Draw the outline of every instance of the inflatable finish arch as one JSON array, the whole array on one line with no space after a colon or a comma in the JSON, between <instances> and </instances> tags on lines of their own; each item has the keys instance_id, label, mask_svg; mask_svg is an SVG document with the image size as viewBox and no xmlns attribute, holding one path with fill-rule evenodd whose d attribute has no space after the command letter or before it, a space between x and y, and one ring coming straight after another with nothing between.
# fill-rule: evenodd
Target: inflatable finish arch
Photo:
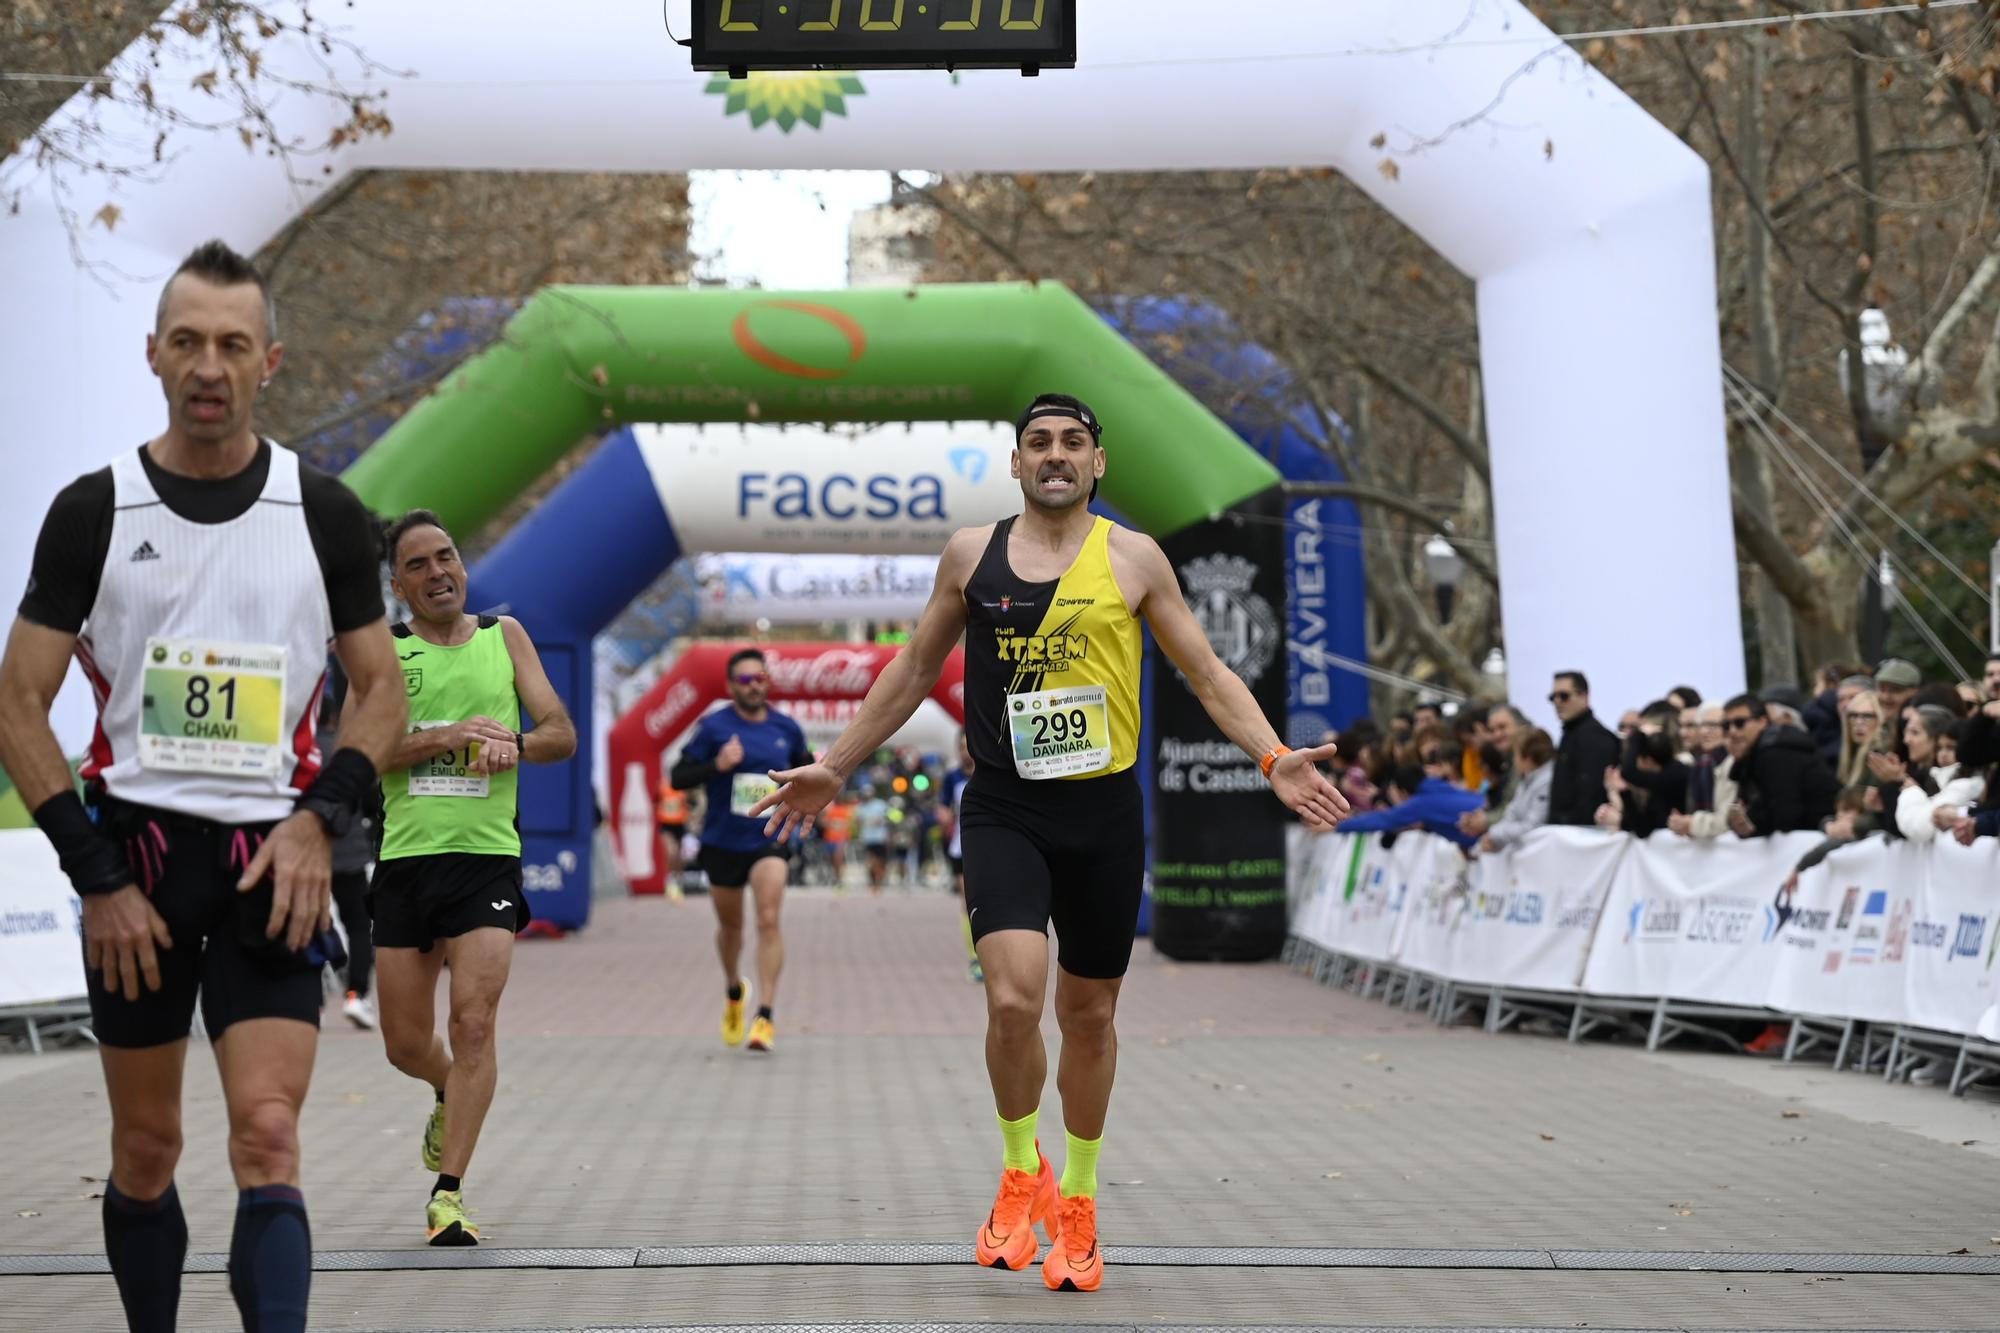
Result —
<instances>
[{"instance_id":1,"label":"inflatable finish arch","mask_svg":"<svg viewBox=\"0 0 2000 1333\"><path fill-rule=\"evenodd\" d=\"M1010 420L1036 392L1055 387L1087 398L1107 425L1103 501L1141 528L1163 536L1270 487L1280 474L1063 286L1015 284L789 294L713 290L549 288L521 309L497 343L473 358L396 424L343 475L378 513L429 507L460 533L475 530L593 429L624 421ZM936 432L890 432L846 442L809 429L780 444L733 444L725 431L695 453L657 435L616 434L470 573L472 604L521 616L582 735L593 734L590 639L683 550L940 550L952 529L1018 512L1019 487L982 451L979 477L955 475ZM592 787L584 764L528 769L521 787L525 880L538 918L569 926L587 918ZM615 736L610 797L619 810L625 771ZM597 559L575 549L581 532L603 541ZM643 762L648 780L657 780L657 745Z\"/></svg>"},{"instance_id":2,"label":"inflatable finish arch","mask_svg":"<svg viewBox=\"0 0 2000 1333\"><path fill-rule=\"evenodd\" d=\"M171 171L96 182L123 213L116 230L72 232L59 200L24 159L8 164L29 186L0 246L0 295L28 317L0 328L0 413L18 441L0 508L0 584L21 587L39 517L58 485L158 430L159 397L137 366L105 369L111 353L138 357L160 280L189 246L218 233L245 250L261 247L321 189L363 168L677 171L702 168L925 168L950 171L1219 169L1334 165L1476 281L1506 642L1517 698L1531 703L1554 668L1583 667L1609 704L1651 697L1670 678L1728 693L1744 679L1720 376L1708 170L1698 156L1552 35L1519 0L1344 0L1341 4L1216 5L1205 0L1098 0L1080 9L1080 68L1026 81L1008 73L866 73L844 116L789 133L733 115L663 34L659 9L625 0L571 0L558 23L526 0L352 0L336 21L379 68L345 70L356 88L389 85L394 134L343 147L309 188L229 135L183 137ZM1674 616L1631 594L1615 554L1629 548L1629 505L1639 501L1681 525ZM170 108L198 122L214 110L195 82L213 56L192 41L143 71ZM102 124L113 142L152 143L152 127L120 103L94 103L84 91L59 115ZM323 142L341 109L288 94L272 108L279 133ZM81 739L89 706L79 690L57 712L65 736ZM279 75L323 78L302 52ZM386 475L371 479L387 493L413 489Z\"/></svg>"},{"instance_id":3,"label":"inflatable finish arch","mask_svg":"<svg viewBox=\"0 0 2000 1333\"><path fill-rule=\"evenodd\" d=\"M1279 474L1064 287L1046 284L948 286L795 294L683 289L550 288L523 307L499 342L471 361L396 424L344 475L360 496L382 513L425 504L461 530L477 528L592 430L627 421L1010 421L1036 392L1055 389L1084 396L1106 424L1105 500L1146 531L1170 533L1269 487ZM881 521L896 515L950 527L950 518L908 496L857 495L849 491L835 502L842 511L861 506ZM806 497L824 510L833 496Z\"/></svg>"}]
</instances>

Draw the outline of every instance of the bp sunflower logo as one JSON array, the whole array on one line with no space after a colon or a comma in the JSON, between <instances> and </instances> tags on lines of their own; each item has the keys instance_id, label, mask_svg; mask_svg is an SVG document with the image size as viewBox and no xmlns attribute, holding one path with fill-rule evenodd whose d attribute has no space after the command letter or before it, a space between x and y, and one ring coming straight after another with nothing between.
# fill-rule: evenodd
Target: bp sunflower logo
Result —
<instances>
[{"instance_id":1,"label":"bp sunflower logo","mask_svg":"<svg viewBox=\"0 0 2000 1333\"><path fill-rule=\"evenodd\" d=\"M747 79L734 79L718 75L705 86L705 94L726 96L725 116L747 112L752 129L774 121L781 132L789 134L801 121L819 130L826 115L846 116L845 98L866 95L861 81L851 74L832 72L752 72Z\"/></svg>"}]
</instances>

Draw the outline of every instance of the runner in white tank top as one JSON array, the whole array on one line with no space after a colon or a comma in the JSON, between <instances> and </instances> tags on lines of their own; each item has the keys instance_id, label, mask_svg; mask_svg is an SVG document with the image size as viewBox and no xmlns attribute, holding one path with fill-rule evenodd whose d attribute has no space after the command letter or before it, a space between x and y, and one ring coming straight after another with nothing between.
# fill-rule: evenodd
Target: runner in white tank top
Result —
<instances>
[{"instance_id":1,"label":"runner in white tank top","mask_svg":"<svg viewBox=\"0 0 2000 1333\"><path fill-rule=\"evenodd\" d=\"M239 1195L228 1272L247 1329L303 1330L311 1270L310 1234L300 1189L297 1122L316 1050L321 967L329 958L329 834L344 831L404 727L406 704L382 606L372 518L340 483L253 431L254 397L283 359L264 281L249 261L215 241L196 250L168 282L146 351L170 405L165 433L67 487L50 507L0 673L0 757L80 894L90 1005L111 1104L112 1161L102 1209L107 1255L133 1330L173 1327L188 1233L172 1178L179 1157L183 1063L197 997L218 1062L230 1114L229 1156ZM74 655L94 690L99 717L83 768L89 807L79 798L47 713ZM341 751L322 757L315 723L331 645L355 688Z\"/></svg>"}]
</instances>

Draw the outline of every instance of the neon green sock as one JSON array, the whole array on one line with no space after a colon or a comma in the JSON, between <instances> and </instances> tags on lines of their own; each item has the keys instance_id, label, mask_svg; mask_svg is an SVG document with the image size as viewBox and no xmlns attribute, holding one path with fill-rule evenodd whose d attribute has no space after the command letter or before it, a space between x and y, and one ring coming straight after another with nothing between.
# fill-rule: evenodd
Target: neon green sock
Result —
<instances>
[{"instance_id":1,"label":"neon green sock","mask_svg":"<svg viewBox=\"0 0 2000 1333\"><path fill-rule=\"evenodd\" d=\"M1036 1143L1038 1109L1018 1120L1010 1121L1003 1117L999 1119L1005 1145L1005 1167L1035 1173L1039 1168L1039 1155Z\"/></svg>"},{"instance_id":2,"label":"neon green sock","mask_svg":"<svg viewBox=\"0 0 2000 1333\"><path fill-rule=\"evenodd\" d=\"M1066 1197L1094 1197L1097 1191L1096 1167L1103 1139L1083 1140L1066 1131L1066 1162L1059 1186L1060 1193Z\"/></svg>"},{"instance_id":3,"label":"neon green sock","mask_svg":"<svg viewBox=\"0 0 2000 1333\"><path fill-rule=\"evenodd\" d=\"M976 947L969 916L961 912L961 921L966 948L969 959L976 961L977 957Z\"/></svg>"}]
</instances>

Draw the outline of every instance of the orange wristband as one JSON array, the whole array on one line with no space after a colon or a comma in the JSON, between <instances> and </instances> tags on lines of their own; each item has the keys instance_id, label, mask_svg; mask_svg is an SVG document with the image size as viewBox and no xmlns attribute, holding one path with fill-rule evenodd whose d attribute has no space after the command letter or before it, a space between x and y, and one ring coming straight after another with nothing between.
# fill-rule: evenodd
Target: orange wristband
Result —
<instances>
[{"instance_id":1,"label":"orange wristband","mask_svg":"<svg viewBox=\"0 0 2000 1333\"><path fill-rule=\"evenodd\" d=\"M1279 758L1292 752L1289 747L1280 744L1273 747L1259 760L1260 768L1264 777L1268 779L1275 764Z\"/></svg>"}]
</instances>

